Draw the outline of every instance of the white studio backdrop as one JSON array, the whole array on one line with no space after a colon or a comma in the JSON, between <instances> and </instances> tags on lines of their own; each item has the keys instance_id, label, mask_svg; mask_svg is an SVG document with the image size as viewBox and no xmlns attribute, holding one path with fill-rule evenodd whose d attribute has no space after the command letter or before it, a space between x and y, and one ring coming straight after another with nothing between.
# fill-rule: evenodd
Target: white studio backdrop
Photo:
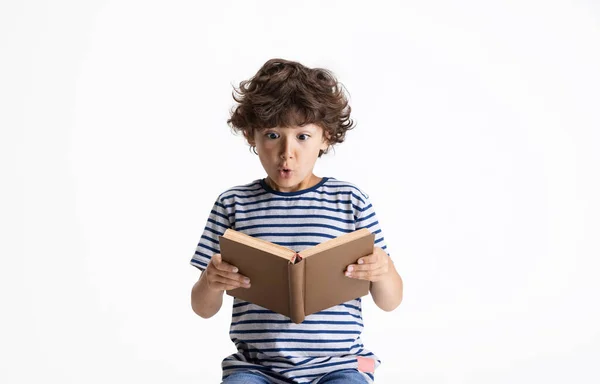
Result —
<instances>
[{"instance_id":1,"label":"white studio backdrop","mask_svg":"<svg viewBox=\"0 0 600 384\"><path fill-rule=\"evenodd\" d=\"M597 363L600 358L599 251L600 5L591 1L416 1L391 2L173 1L5 1L0 4L0 103L2 194L0 373L1 383L219 383L221 359L235 350L228 337L231 299L226 297L223 309L213 319L200 319L190 309L189 293L199 273L189 263L215 197L227 188L266 176L257 158L226 125L233 86L253 75L268 58L281 57L332 70L348 90L357 126L334 152L318 161L314 173L353 182L370 195L406 291L399 309L386 314L365 298L365 345L384 360L376 374L377 383L599 383Z\"/></svg>"}]
</instances>

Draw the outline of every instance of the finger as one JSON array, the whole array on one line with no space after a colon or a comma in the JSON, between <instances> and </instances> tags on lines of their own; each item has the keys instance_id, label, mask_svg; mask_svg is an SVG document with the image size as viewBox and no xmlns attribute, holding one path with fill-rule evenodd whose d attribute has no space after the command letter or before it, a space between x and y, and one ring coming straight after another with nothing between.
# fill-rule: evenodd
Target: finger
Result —
<instances>
[{"instance_id":1,"label":"finger","mask_svg":"<svg viewBox=\"0 0 600 384\"><path fill-rule=\"evenodd\" d=\"M356 264L360 266L365 265L363 266L372 265L370 266L376 265L374 266L387 265L390 261L390 257L386 254L378 254L376 253L371 255L358 259Z\"/></svg>"},{"instance_id":2,"label":"finger","mask_svg":"<svg viewBox=\"0 0 600 384\"><path fill-rule=\"evenodd\" d=\"M249 278L248 277L238 273L228 272L222 271L218 271L217 274L221 279L224 279L234 281L238 284L243 286L244 285L248 285L251 283Z\"/></svg>"},{"instance_id":3,"label":"finger","mask_svg":"<svg viewBox=\"0 0 600 384\"><path fill-rule=\"evenodd\" d=\"M376 270L378 271L371 271L363 272L349 276L349 278L353 279L370 281L372 282L376 282L382 280L386 274L382 271Z\"/></svg>"},{"instance_id":4,"label":"finger","mask_svg":"<svg viewBox=\"0 0 600 384\"><path fill-rule=\"evenodd\" d=\"M234 289L240 288L240 287L232 285L228 285L223 283L215 283L211 285L209 285L210 289L222 291L228 291Z\"/></svg>"},{"instance_id":5,"label":"finger","mask_svg":"<svg viewBox=\"0 0 600 384\"><path fill-rule=\"evenodd\" d=\"M365 256L358 259L356 263L357 264L361 265L364 264L372 264L377 262L378 258L376 254L371 254L366 256Z\"/></svg>"},{"instance_id":6,"label":"finger","mask_svg":"<svg viewBox=\"0 0 600 384\"><path fill-rule=\"evenodd\" d=\"M366 264L377 263L382 259L389 258L389 256L384 250L379 247L375 247L372 253L361 258L357 260L357 264Z\"/></svg>"},{"instance_id":7,"label":"finger","mask_svg":"<svg viewBox=\"0 0 600 384\"><path fill-rule=\"evenodd\" d=\"M350 271L371 266L375 265L375 262L372 261L372 259L368 259L367 257L363 257L363 258L357 260L356 264L351 264L346 267L346 271Z\"/></svg>"},{"instance_id":8,"label":"finger","mask_svg":"<svg viewBox=\"0 0 600 384\"><path fill-rule=\"evenodd\" d=\"M250 282L250 279L246 276L243 275L239 273L224 271L219 270L218 272L217 270L217 274L223 278L224 278L240 282L241 283L245 283Z\"/></svg>"},{"instance_id":9,"label":"finger","mask_svg":"<svg viewBox=\"0 0 600 384\"><path fill-rule=\"evenodd\" d=\"M388 269L387 265L374 269L364 270L357 271L359 270L354 270L346 273L347 277L359 279L363 280L376 281L383 277L387 273Z\"/></svg>"},{"instance_id":10,"label":"finger","mask_svg":"<svg viewBox=\"0 0 600 384\"><path fill-rule=\"evenodd\" d=\"M228 290L238 288L249 288L251 285L249 280L230 279L219 275L216 275L209 280L209 285L211 288L218 287L222 289Z\"/></svg>"},{"instance_id":11,"label":"finger","mask_svg":"<svg viewBox=\"0 0 600 384\"><path fill-rule=\"evenodd\" d=\"M227 280L235 281L241 284L245 284L250 283L250 279L248 277L241 274L224 270L217 269L215 268L208 271L208 277L210 281L219 281L223 282Z\"/></svg>"},{"instance_id":12,"label":"finger","mask_svg":"<svg viewBox=\"0 0 600 384\"><path fill-rule=\"evenodd\" d=\"M380 261L376 263L369 263L360 265L358 264L353 264L348 266L346 270L347 272L360 271L371 271L382 267L388 265L387 261Z\"/></svg>"},{"instance_id":13,"label":"finger","mask_svg":"<svg viewBox=\"0 0 600 384\"><path fill-rule=\"evenodd\" d=\"M238 268L222 260L222 255L218 253L213 255L211 259L211 261L216 268L221 271L233 272L234 273L238 272Z\"/></svg>"},{"instance_id":14,"label":"finger","mask_svg":"<svg viewBox=\"0 0 600 384\"><path fill-rule=\"evenodd\" d=\"M211 258L211 265L212 263L215 267L219 265L222 261L221 255L219 253L215 253Z\"/></svg>"}]
</instances>

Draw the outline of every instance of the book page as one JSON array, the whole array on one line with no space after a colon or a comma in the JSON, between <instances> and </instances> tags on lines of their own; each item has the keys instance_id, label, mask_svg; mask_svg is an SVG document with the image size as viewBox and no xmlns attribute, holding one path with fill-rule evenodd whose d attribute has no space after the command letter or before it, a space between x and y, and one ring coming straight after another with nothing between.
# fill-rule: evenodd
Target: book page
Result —
<instances>
[{"instance_id":1,"label":"book page","mask_svg":"<svg viewBox=\"0 0 600 384\"><path fill-rule=\"evenodd\" d=\"M292 258L295 256L296 252L286 247L264 240L250 236L240 232L233 230L229 229L224 233L223 237L239 242L246 245L272 254L286 259L292 261Z\"/></svg>"},{"instance_id":2,"label":"book page","mask_svg":"<svg viewBox=\"0 0 600 384\"><path fill-rule=\"evenodd\" d=\"M351 232L326 241L314 246L299 252L301 256L305 258L310 256L327 250L362 237L371 233L367 228L362 228L362 229Z\"/></svg>"}]
</instances>

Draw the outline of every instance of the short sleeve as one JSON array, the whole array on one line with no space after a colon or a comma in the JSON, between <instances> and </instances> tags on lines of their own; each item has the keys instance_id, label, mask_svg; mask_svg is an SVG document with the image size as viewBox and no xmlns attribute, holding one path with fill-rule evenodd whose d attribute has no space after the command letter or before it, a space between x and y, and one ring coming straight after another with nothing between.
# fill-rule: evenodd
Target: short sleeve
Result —
<instances>
[{"instance_id":1,"label":"short sleeve","mask_svg":"<svg viewBox=\"0 0 600 384\"><path fill-rule=\"evenodd\" d=\"M359 190L351 194L353 202L355 225L356 230L364 228L368 228L375 236L375 246L379 247L385 251L390 257L390 255L387 249L387 245L374 208L367 194Z\"/></svg>"},{"instance_id":2,"label":"short sleeve","mask_svg":"<svg viewBox=\"0 0 600 384\"><path fill-rule=\"evenodd\" d=\"M203 271L205 270L212 257L215 253L220 253L219 238L231 226L226 206L222 202L220 195L216 200L210 213L205 227L196 248L196 250L190 262L191 265Z\"/></svg>"}]
</instances>

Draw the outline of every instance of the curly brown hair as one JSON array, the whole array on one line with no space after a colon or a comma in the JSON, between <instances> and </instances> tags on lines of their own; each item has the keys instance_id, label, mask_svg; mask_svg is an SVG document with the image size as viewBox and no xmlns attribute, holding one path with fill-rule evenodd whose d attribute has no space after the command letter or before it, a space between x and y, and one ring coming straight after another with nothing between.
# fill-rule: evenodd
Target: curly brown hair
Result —
<instances>
[{"instance_id":1,"label":"curly brown hair","mask_svg":"<svg viewBox=\"0 0 600 384\"><path fill-rule=\"evenodd\" d=\"M231 111L231 118L226 121L234 132L241 131L247 139L254 137L255 130L277 127L301 126L314 123L322 128L330 146L344 141L346 132L356 125L350 117L351 108L348 103L343 84L339 83L331 71L320 68L309 68L297 62L275 58L267 61L252 78L241 82L237 90L234 86L233 98L238 103ZM330 148L319 151L319 157ZM252 150L256 153L256 147L251 145Z\"/></svg>"}]
</instances>

